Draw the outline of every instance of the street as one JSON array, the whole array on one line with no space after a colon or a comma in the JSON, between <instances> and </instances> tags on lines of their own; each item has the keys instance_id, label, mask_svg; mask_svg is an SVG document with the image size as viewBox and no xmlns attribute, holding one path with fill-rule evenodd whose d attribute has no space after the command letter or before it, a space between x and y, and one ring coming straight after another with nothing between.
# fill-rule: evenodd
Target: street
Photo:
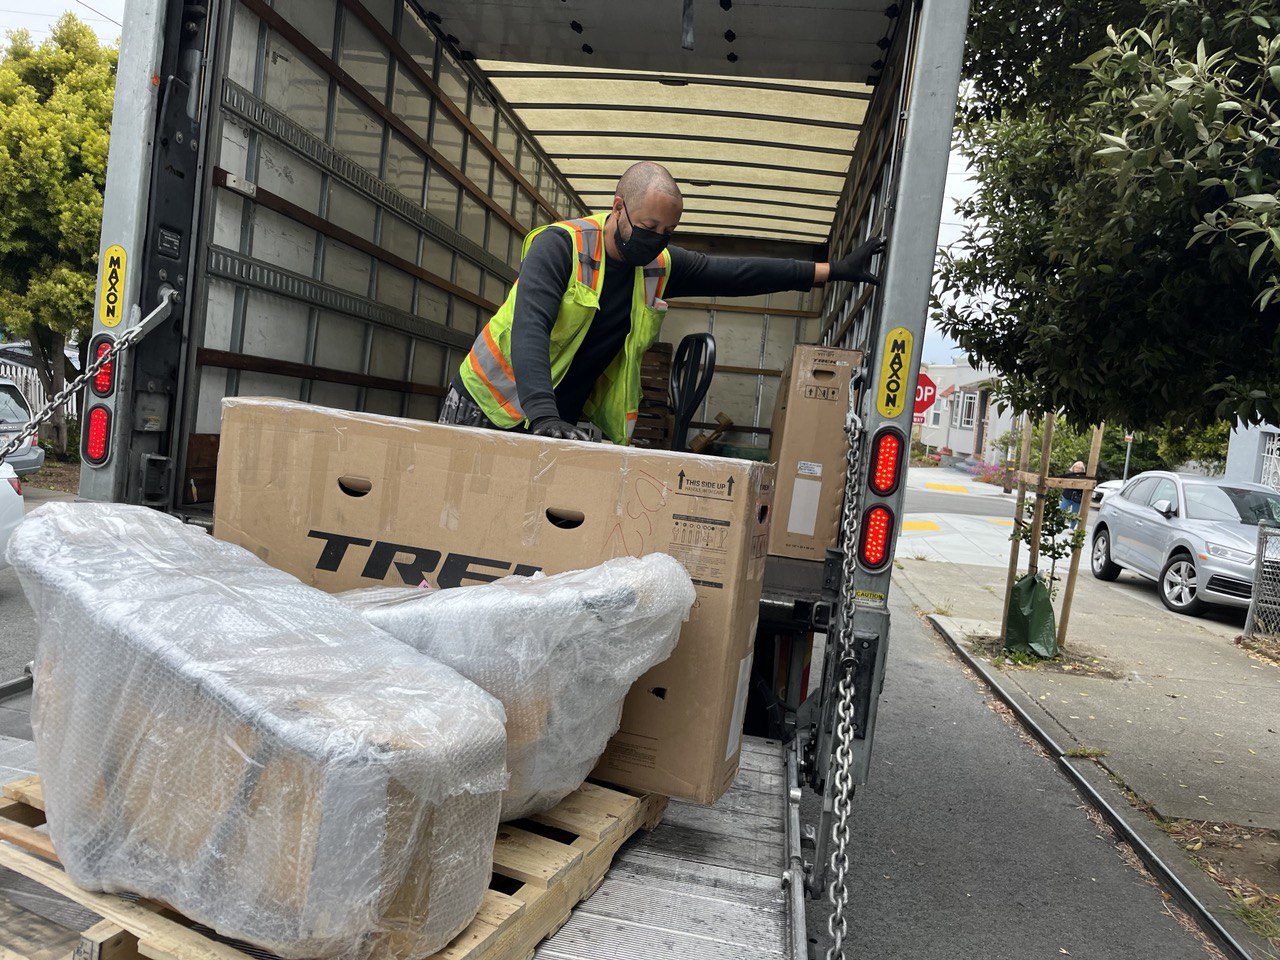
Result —
<instances>
[{"instance_id":1,"label":"street","mask_svg":"<svg viewBox=\"0 0 1280 960\"><path fill-rule=\"evenodd\" d=\"M1019 960L1070 956L1102 960L1158 957L1167 960L1213 957L1173 916L1157 889L1089 816L1079 797L1062 775L992 708L990 700L931 629L922 622L901 590L891 594L893 635L869 781L855 796L849 922L853 954L863 960ZM824 902L810 903L809 926L817 957L830 942L825 929L830 907ZM820 800L807 793L806 822L815 822Z\"/></svg>"}]
</instances>

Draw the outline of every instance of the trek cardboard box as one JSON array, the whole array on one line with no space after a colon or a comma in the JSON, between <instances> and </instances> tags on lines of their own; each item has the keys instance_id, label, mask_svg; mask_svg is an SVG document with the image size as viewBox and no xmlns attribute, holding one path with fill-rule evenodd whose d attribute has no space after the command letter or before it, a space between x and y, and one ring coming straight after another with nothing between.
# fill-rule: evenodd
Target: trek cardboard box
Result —
<instances>
[{"instance_id":1,"label":"trek cardboard box","mask_svg":"<svg viewBox=\"0 0 1280 960\"><path fill-rule=\"evenodd\" d=\"M582 569L616 556L667 552L682 562L696 585L697 599L672 657L637 681L625 704L620 731L612 740L594 775L620 785L704 803L718 800L736 776L772 504L773 468L753 462L546 439L335 410L288 401L237 399L225 401L217 479L214 536L246 547L267 562L329 592L379 584L456 586L489 581L505 575Z\"/></svg>"},{"instance_id":2,"label":"trek cardboard box","mask_svg":"<svg viewBox=\"0 0 1280 960\"><path fill-rule=\"evenodd\" d=\"M792 361L780 384L773 418L769 458L777 467L777 490L768 552L774 556L824 561L826 548L836 546L842 504L848 443L844 429L852 375L861 360L860 352L812 345L799 345L794 350Z\"/></svg>"}]
</instances>

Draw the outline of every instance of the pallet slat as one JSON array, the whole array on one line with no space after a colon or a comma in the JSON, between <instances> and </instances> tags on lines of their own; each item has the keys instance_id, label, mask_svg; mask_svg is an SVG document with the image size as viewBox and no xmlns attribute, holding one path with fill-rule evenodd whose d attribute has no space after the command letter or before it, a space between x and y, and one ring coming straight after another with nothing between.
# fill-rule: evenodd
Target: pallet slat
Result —
<instances>
[{"instance_id":1,"label":"pallet slat","mask_svg":"<svg viewBox=\"0 0 1280 960\"><path fill-rule=\"evenodd\" d=\"M487 891L477 916L459 936L430 960L526 960L542 940L554 934L565 923L575 906L599 887L620 846L639 829L652 829L661 819L667 799L653 795L635 796L592 783L585 783L554 808L519 825L501 824L494 850L493 873L517 885L513 892ZM0 805L0 839L24 849L0 844L0 864L103 917L102 922L58 945L53 953L17 954L0 947L0 960L225 960L250 960L248 955L185 926L184 920L169 908L82 890L59 867L25 851L56 861L57 855L48 836L33 828L43 822L43 791L37 776L7 784ZM0 914L0 943L11 933ZM544 827L556 832L554 838L537 832ZM75 943L75 952L68 957L70 944Z\"/></svg>"}]
</instances>

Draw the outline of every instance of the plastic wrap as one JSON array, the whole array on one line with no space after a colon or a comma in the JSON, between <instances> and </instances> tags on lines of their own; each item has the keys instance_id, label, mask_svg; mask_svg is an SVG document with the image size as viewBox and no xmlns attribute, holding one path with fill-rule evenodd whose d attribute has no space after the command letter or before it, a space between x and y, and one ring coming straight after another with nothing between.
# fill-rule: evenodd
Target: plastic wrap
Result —
<instances>
[{"instance_id":1,"label":"plastic wrap","mask_svg":"<svg viewBox=\"0 0 1280 960\"><path fill-rule=\"evenodd\" d=\"M57 503L39 508L20 525L7 549L40 624L32 722L52 839L71 878L88 889L134 893L163 902L226 935L257 944L285 957L422 957L442 947L473 918L487 886L504 777L504 717L500 703L454 671L397 643L340 602L234 547L156 511L120 505Z\"/></svg>"},{"instance_id":2,"label":"plastic wrap","mask_svg":"<svg viewBox=\"0 0 1280 960\"><path fill-rule=\"evenodd\" d=\"M545 577L509 577L487 584L437 591L408 588L370 588L337 595L361 610L370 622L422 652L449 665L501 700L507 713L509 787L503 799L502 818L506 821L549 809L583 782L618 728L624 699L636 678L671 654L696 595L690 578L678 561L664 554L610 560L594 568Z\"/></svg>"}]
</instances>

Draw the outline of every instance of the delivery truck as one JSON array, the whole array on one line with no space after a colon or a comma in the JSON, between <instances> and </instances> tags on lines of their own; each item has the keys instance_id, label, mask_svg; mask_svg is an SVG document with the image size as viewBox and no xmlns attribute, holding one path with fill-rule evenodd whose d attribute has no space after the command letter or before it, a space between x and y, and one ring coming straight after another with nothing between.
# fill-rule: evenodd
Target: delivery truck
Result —
<instances>
[{"instance_id":1,"label":"delivery truck","mask_svg":"<svg viewBox=\"0 0 1280 960\"><path fill-rule=\"evenodd\" d=\"M721 428L719 450L740 458L767 460L786 396L833 399L838 450L822 464L802 457L786 468L814 516L825 509L830 536L769 557L765 572L756 669L764 727L743 743L740 780L714 808L673 802L660 826L622 851L597 895L579 905L537 956L809 956L805 899L829 898L836 955L842 957L847 865L855 786L865 782L889 637L888 595L968 12L966 0L653 0L128 0L122 34L82 430L81 498L146 505L212 527L224 399L276 397L350 411L432 420L461 360L518 275L524 236L535 227L609 207L618 175L637 159L664 163L680 183L686 206L675 242L707 253L835 260L873 236L887 237L878 285L846 283L743 300L670 302L662 341L709 333L716 343L715 373L690 429ZM852 359L796 394L792 357L803 346ZM824 795L821 822L800 824L801 785Z\"/></svg>"}]
</instances>

